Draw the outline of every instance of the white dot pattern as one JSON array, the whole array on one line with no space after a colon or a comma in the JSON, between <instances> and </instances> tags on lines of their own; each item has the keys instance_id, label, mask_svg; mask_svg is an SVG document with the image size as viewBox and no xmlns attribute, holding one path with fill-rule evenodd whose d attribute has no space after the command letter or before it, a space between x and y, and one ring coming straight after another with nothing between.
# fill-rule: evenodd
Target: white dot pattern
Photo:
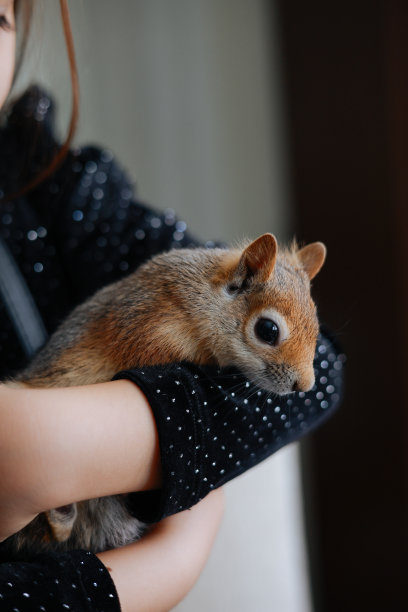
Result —
<instances>
[{"instance_id":1,"label":"white dot pattern","mask_svg":"<svg viewBox=\"0 0 408 612\"><path fill-rule=\"evenodd\" d=\"M36 558L32 561L15 563L4 562L0 564L0 608L2 612L10 612L14 611L23 612L56 612L68 610L75 612L86 610L94 612L120 612L120 606L116 590L108 571L95 555L86 551L73 551L66 553L43 555Z\"/></svg>"},{"instance_id":2,"label":"white dot pattern","mask_svg":"<svg viewBox=\"0 0 408 612\"><path fill-rule=\"evenodd\" d=\"M320 334L314 363L316 382L312 390L284 396L275 396L257 388L235 369L219 370L213 367L200 368L192 364L179 364L166 367L135 369L120 373L115 377L131 379L143 389L154 412L158 428L162 462L164 485L159 501L156 494L144 493L131 494L130 498L134 514L143 521L151 522L189 507L205 496L212 489L218 487L261 461L285 445L301 437L322 423L334 410L339 402L342 384L342 371L345 358L325 335ZM332 367L322 369L322 361L329 362ZM322 383L322 370L325 374Z\"/></svg>"}]
</instances>

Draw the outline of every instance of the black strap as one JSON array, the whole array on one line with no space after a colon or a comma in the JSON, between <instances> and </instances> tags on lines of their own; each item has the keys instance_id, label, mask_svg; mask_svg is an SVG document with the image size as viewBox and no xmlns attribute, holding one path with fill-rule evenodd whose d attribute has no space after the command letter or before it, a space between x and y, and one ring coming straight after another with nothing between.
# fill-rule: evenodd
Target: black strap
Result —
<instances>
[{"instance_id":1,"label":"black strap","mask_svg":"<svg viewBox=\"0 0 408 612\"><path fill-rule=\"evenodd\" d=\"M16 263L7 246L0 235L0 295L15 329L25 353L28 358L31 358L45 342L47 338L47 333L44 324L28 287Z\"/></svg>"}]
</instances>

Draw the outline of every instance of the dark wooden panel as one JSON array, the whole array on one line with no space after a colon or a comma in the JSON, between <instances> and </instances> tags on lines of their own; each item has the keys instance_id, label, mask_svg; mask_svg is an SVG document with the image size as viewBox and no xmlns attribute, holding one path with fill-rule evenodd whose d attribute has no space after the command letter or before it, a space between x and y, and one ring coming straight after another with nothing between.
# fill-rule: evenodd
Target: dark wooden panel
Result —
<instances>
[{"instance_id":1,"label":"dark wooden panel","mask_svg":"<svg viewBox=\"0 0 408 612\"><path fill-rule=\"evenodd\" d=\"M279 0L287 106L290 131L291 157L297 238L306 241L321 239L329 246L327 265L314 283L322 319L336 332L348 357L345 398L339 414L310 440L307 448L314 487L313 512L318 545L315 579L319 589L319 609L332 612L407 610L407 487L408 409L405 397L406 363L407 298L402 288L408 277L408 234L407 230L408 158L406 151L408 139L408 53L408 2L343 2Z\"/></svg>"}]
</instances>

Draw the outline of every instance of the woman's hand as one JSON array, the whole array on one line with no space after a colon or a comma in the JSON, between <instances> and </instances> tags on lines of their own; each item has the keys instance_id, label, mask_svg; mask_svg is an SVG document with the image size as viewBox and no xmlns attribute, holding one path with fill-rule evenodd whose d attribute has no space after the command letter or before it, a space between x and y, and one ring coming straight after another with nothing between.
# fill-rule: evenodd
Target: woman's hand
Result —
<instances>
[{"instance_id":1,"label":"woman's hand","mask_svg":"<svg viewBox=\"0 0 408 612\"><path fill-rule=\"evenodd\" d=\"M19 530L40 512L77 501L108 495L158 488L161 484L159 450L155 423L147 400L139 388L129 381L116 381L82 387L43 389L16 388L0 385L0 539L4 539Z\"/></svg>"},{"instance_id":2,"label":"woman's hand","mask_svg":"<svg viewBox=\"0 0 408 612\"><path fill-rule=\"evenodd\" d=\"M224 505L223 490L217 489L192 508L163 520L152 528L150 532L139 541L119 549L104 552L97 555L111 572L111 576L116 586L123 612L164 612L170 610L185 597L198 578L209 556L222 516Z\"/></svg>"}]
</instances>

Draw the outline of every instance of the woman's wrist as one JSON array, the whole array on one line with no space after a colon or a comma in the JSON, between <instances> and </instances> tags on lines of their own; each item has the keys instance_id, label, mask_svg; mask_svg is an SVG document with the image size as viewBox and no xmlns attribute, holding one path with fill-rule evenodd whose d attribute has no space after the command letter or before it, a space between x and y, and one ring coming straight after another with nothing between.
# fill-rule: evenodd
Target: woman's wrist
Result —
<instances>
[{"instance_id":1,"label":"woman's wrist","mask_svg":"<svg viewBox=\"0 0 408 612\"><path fill-rule=\"evenodd\" d=\"M221 521L224 507L224 497L222 489L218 489L190 509L167 518L156 525L139 541L122 548L104 552L97 555L110 572L118 593L123 612L127 612L136 609L140 612L163 612L169 610L185 597L198 578L208 558Z\"/></svg>"},{"instance_id":2,"label":"woman's wrist","mask_svg":"<svg viewBox=\"0 0 408 612\"><path fill-rule=\"evenodd\" d=\"M159 452L155 423L146 398L134 384L127 381L117 381L75 388L40 389L10 388L0 384L0 416L2 424L0 431L0 495L10 505L22 505L34 513L83 499L159 487L161 483Z\"/></svg>"}]
</instances>

